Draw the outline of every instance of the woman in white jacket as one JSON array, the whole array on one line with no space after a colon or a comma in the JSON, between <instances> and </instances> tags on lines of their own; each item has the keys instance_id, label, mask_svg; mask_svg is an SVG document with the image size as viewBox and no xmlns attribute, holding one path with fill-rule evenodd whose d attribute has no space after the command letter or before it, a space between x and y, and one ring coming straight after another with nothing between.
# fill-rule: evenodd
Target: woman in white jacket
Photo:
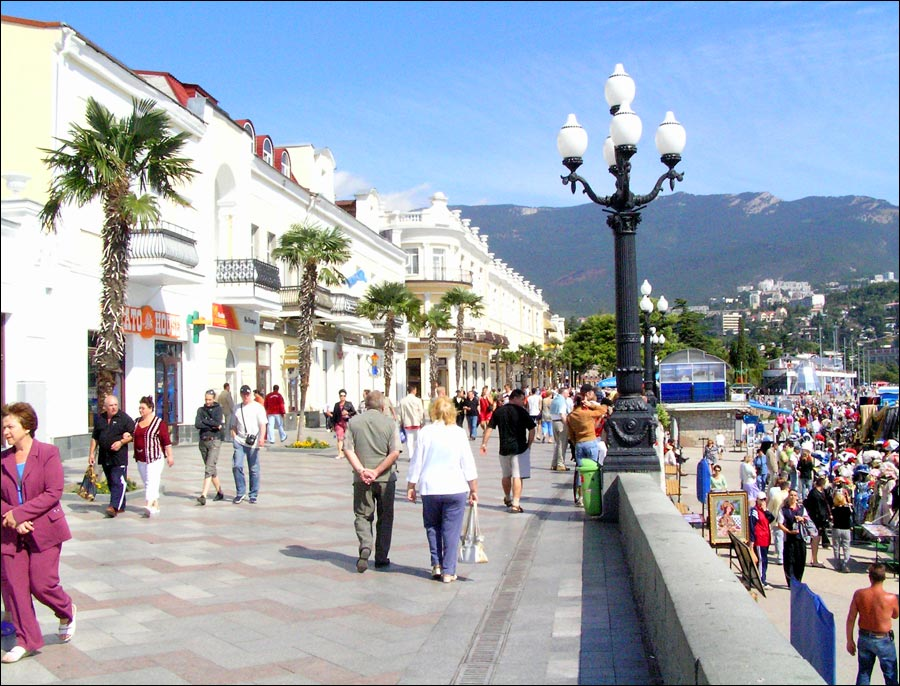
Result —
<instances>
[{"instance_id":1,"label":"woman in white jacket","mask_svg":"<svg viewBox=\"0 0 900 686\"><path fill-rule=\"evenodd\" d=\"M456 424L456 410L451 400L445 396L439 396L432 402L429 412L432 422L421 429L410 462L407 480L407 500L416 503L417 493L422 499L424 524L430 551L433 579L449 583L456 580L456 567L460 536L467 504L477 503L477 469L466 432Z\"/></svg>"}]
</instances>

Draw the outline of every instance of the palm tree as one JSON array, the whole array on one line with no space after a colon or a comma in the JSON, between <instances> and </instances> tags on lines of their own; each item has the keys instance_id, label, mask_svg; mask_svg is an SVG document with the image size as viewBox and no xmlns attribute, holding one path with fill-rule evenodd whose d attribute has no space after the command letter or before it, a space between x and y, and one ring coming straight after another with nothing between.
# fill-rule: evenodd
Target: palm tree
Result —
<instances>
[{"instance_id":1,"label":"palm tree","mask_svg":"<svg viewBox=\"0 0 900 686\"><path fill-rule=\"evenodd\" d=\"M438 339L438 335L441 330L451 329L450 309L440 304L434 306L426 314L410 319L410 328L415 335L419 335L423 330L427 331L429 363L429 372L430 392L429 397L433 397L439 384L438 375Z\"/></svg>"},{"instance_id":2,"label":"palm tree","mask_svg":"<svg viewBox=\"0 0 900 686\"><path fill-rule=\"evenodd\" d=\"M514 365L518 363L520 359L520 355L516 352L511 350L503 350L500 354L500 359L504 362L506 371L506 383L512 387L514 381L513 377L514 369L515 371Z\"/></svg>"},{"instance_id":3,"label":"palm tree","mask_svg":"<svg viewBox=\"0 0 900 686\"><path fill-rule=\"evenodd\" d=\"M344 277L335 267L346 263L351 257L351 240L337 227L327 228L312 224L293 224L281 237L279 246L272 251L273 258L281 259L290 267L300 271L298 342L299 381L300 387L297 440L302 440L305 427L305 409L310 376L316 294L316 288L320 283L326 286L337 286L344 282Z\"/></svg>"},{"instance_id":4,"label":"palm tree","mask_svg":"<svg viewBox=\"0 0 900 686\"><path fill-rule=\"evenodd\" d=\"M542 348L535 343L521 344L517 351L520 359L519 360L523 366L523 371L528 370L529 382L529 386L534 386L535 372L538 360L542 353Z\"/></svg>"},{"instance_id":5,"label":"palm tree","mask_svg":"<svg viewBox=\"0 0 900 686\"><path fill-rule=\"evenodd\" d=\"M389 397L393 371L393 360L395 345L396 321L399 316L411 321L416 318L420 311L420 302L403 282L385 282L381 284L370 286L357 306L357 315L374 321L384 319L384 363L385 395Z\"/></svg>"},{"instance_id":6,"label":"palm tree","mask_svg":"<svg viewBox=\"0 0 900 686\"><path fill-rule=\"evenodd\" d=\"M40 149L48 155L42 160L55 175L50 185L48 199L39 216L45 230L54 232L63 206L69 202L81 207L96 199L101 201L104 217L102 231L100 326L94 362L98 375L98 400L102 408L105 397L113 392L117 375L122 374L125 345L122 316L125 305L128 280L130 236L136 228L145 229L160 218L159 198L187 207L189 202L174 190L174 184L188 182L197 171L190 166L193 161L179 156L190 135L186 132L172 133L170 117L151 100L133 100L133 112L120 120L90 96L86 106L86 126L72 124L69 132L70 140L57 139L62 145L56 149ZM144 193L138 197L135 188Z\"/></svg>"},{"instance_id":7,"label":"palm tree","mask_svg":"<svg viewBox=\"0 0 900 686\"><path fill-rule=\"evenodd\" d=\"M445 293L440 302L444 305L457 308L457 321L455 339L456 371L456 388L462 388L462 347L465 315L468 310L474 318L480 317L483 313L483 298L475 294L471 290L459 287L454 287Z\"/></svg>"}]
</instances>

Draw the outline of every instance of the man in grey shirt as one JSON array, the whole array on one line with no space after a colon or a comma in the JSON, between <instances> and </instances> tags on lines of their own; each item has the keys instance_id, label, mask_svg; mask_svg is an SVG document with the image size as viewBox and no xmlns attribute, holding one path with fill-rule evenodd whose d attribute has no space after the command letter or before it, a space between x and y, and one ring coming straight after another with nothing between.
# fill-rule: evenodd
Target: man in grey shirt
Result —
<instances>
[{"instance_id":1,"label":"man in grey shirt","mask_svg":"<svg viewBox=\"0 0 900 686\"><path fill-rule=\"evenodd\" d=\"M348 424L344 442L344 453L354 471L353 484L353 503L355 518L355 528L359 543L359 556L357 562L357 572L362 573L368 569L368 559L375 548L375 568L386 567L390 564L389 555L392 533L396 479L396 469L395 464L400 452L399 433L392 418L383 413L384 402L383 393L379 391L370 391L365 400L366 411L351 418ZM373 547L373 520L375 520L375 534Z\"/></svg>"}]
</instances>

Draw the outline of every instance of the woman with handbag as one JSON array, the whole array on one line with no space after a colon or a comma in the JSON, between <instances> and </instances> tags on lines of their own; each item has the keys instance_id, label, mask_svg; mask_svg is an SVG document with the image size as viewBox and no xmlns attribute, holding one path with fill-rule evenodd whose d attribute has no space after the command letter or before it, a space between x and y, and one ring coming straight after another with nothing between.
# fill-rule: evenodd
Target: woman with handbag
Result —
<instances>
[{"instance_id":1,"label":"woman with handbag","mask_svg":"<svg viewBox=\"0 0 900 686\"><path fill-rule=\"evenodd\" d=\"M134 456L145 487L145 503L143 516L150 517L159 514L159 498L161 477L164 466L163 457L170 468L174 463L171 442L166 423L154 414L154 401L149 395L139 400L139 420L135 423L134 440Z\"/></svg>"},{"instance_id":2,"label":"woman with handbag","mask_svg":"<svg viewBox=\"0 0 900 686\"><path fill-rule=\"evenodd\" d=\"M3 438L10 447L0 453L0 506L2 510L2 526L0 530L0 575L2 579L3 599L16 631L16 645L2 656L2 663L13 663L32 654L44 645L43 634L35 613L32 596L51 609L59 620L58 637L61 642L69 642L75 634L76 606L60 584L59 565L62 543L72 537L60 501L64 486L63 468L58 448L35 440L34 435L38 425L36 413L30 404L19 402L2 407Z\"/></svg>"},{"instance_id":3,"label":"woman with handbag","mask_svg":"<svg viewBox=\"0 0 900 686\"><path fill-rule=\"evenodd\" d=\"M783 565L786 582L789 587L792 578L802 581L806 560L806 524L809 519L796 489L790 489L787 498L776 519L779 530L784 533Z\"/></svg>"},{"instance_id":4,"label":"woman with handbag","mask_svg":"<svg viewBox=\"0 0 900 686\"><path fill-rule=\"evenodd\" d=\"M345 389L339 389L339 401L336 402L331 412L325 414L331 419L332 427L335 432L337 443L337 454L334 459L341 460L344 456L343 449L344 439L349 419L357 413L351 401L347 400L347 394Z\"/></svg>"},{"instance_id":5,"label":"woman with handbag","mask_svg":"<svg viewBox=\"0 0 900 686\"><path fill-rule=\"evenodd\" d=\"M407 481L407 499L414 503L418 495L422 496L423 520L430 551L433 579L448 583L455 582L458 551L466 506L477 504L477 468L465 430L456 425L456 410L450 397L440 396L432 402L429 412L432 422L419 431L414 453L411 457Z\"/></svg>"}]
</instances>

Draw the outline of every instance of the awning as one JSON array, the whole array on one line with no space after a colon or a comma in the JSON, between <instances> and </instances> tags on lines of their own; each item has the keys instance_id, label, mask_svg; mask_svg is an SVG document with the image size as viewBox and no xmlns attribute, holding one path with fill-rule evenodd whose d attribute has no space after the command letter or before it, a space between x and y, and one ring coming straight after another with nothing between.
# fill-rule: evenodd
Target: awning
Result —
<instances>
[{"instance_id":1,"label":"awning","mask_svg":"<svg viewBox=\"0 0 900 686\"><path fill-rule=\"evenodd\" d=\"M765 405L756 401L750 400L748 404L751 408L756 409L763 410L775 413L787 414L791 414L791 410L786 409L774 406Z\"/></svg>"}]
</instances>

